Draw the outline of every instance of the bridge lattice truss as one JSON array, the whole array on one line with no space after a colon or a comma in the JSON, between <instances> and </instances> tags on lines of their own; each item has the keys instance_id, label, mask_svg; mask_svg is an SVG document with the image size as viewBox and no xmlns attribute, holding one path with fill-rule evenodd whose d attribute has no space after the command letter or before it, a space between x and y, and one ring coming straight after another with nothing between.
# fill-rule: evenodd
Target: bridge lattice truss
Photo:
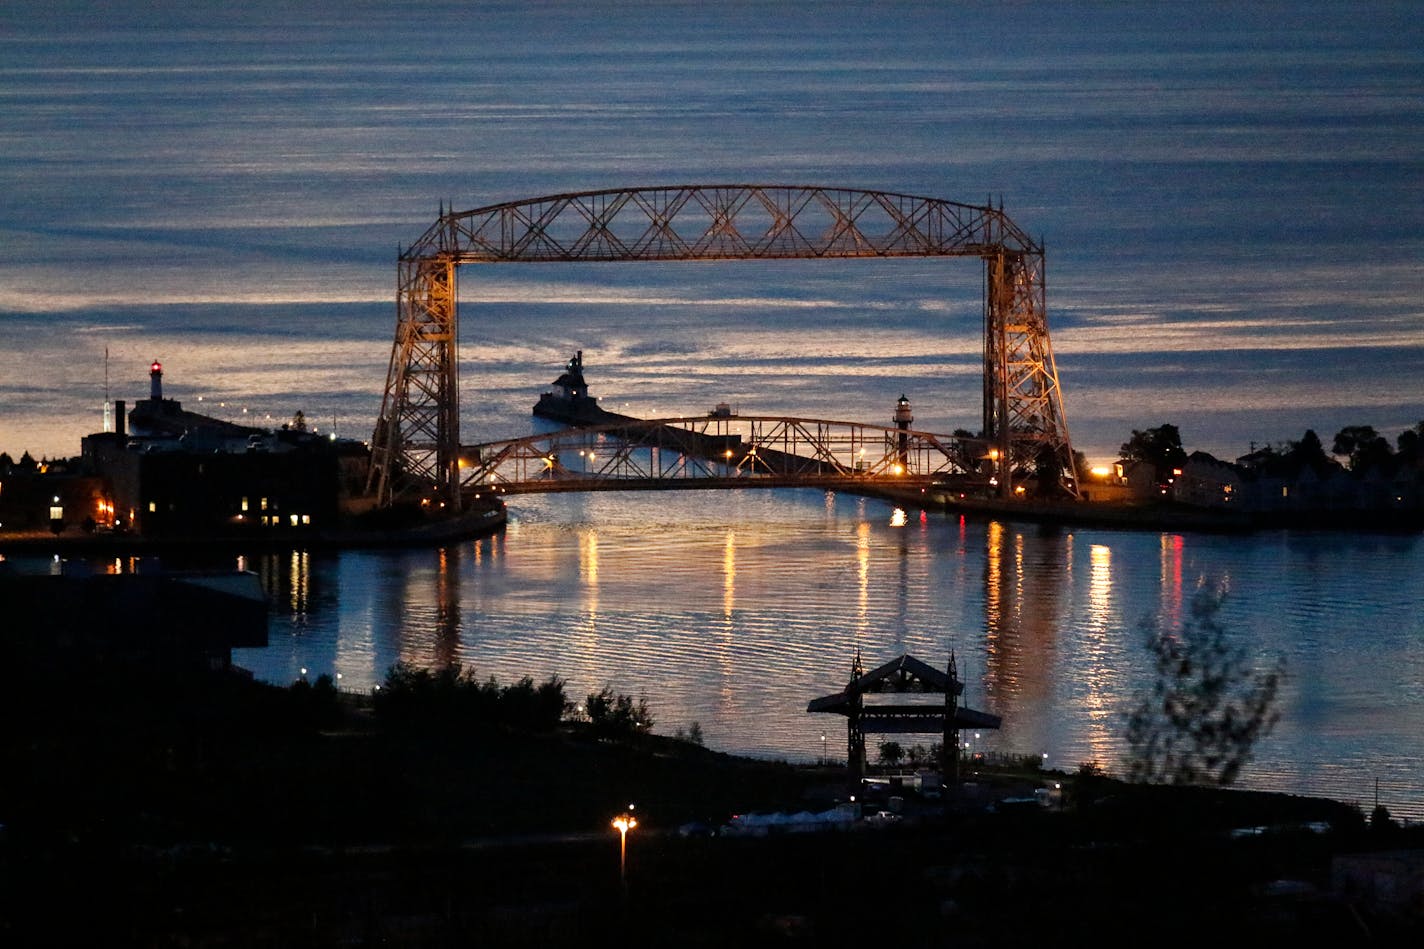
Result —
<instances>
[{"instance_id":1,"label":"bridge lattice truss","mask_svg":"<svg viewBox=\"0 0 1424 949\"><path fill-rule=\"evenodd\" d=\"M741 487L812 486L847 489L928 487L933 481L951 476L979 477L985 453L982 442L905 429L825 420L753 416L714 417L699 416L590 426L467 447L462 462L463 485L467 491L495 490L509 494L569 491Z\"/></svg>"},{"instance_id":2,"label":"bridge lattice truss","mask_svg":"<svg viewBox=\"0 0 1424 949\"><path fill-rule=\"evenodd\" d=\"M1065 491L1076 495L1071 446L1046 319L1043 250L998 208L886 192L803 186L741 185L691 185L561 194L442 214L399 259L397 322L380 417L374 431L369 489L386 505L398 497L435 491L458 501L461 481L459 435L457 269L464 264L498 262L563 262L905 257L978 257L984 261L983 437L994 447L999 486L1007 494L1015 480L1056 468Z\"/></svg>"}]
</instances>

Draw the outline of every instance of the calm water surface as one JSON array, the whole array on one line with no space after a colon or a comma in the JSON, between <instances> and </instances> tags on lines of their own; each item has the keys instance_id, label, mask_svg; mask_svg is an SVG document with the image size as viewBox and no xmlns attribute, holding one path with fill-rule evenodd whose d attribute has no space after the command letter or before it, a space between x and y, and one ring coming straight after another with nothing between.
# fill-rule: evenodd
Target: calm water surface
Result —
<instances>
[{"instance_id":1,"label":"calm water surface","mask_svg":"<svg viewBox=\"0 0 1424 949\"><path fill-rule=\"evenodd\" d=\"M604 686L650 698L661 734L700 722L708 744L721 750L802 761L820 757L823 732L832 755L844 756L843 718L807 715L806 702L844 686L857 648L870 668L906 651L941 667L954 649L970 705L1004 716L1003 730L979 735L982 749L1049 756L1050 765L1071 769L1088 760L1119 769L1124 709L1152 675L1143 641L1148 623L1179 627L1200 584L1215 584L1229 592L1221 616L1232 642L1257 663L1286 660L1281 722L1242 781L1249 786L1334 796L1372 806L1376 779L1393 814L1424 818L1424 618L1417 580L1424 568L1424 538L1273 532L1247 537L1075 530L964 521L850 496L804 491L722 491L519 498L505 534L440 550L268 556L249 561L263 576L276 605L268 650L239 651L237 661L277 684L320 673L340 675L343 688L370 689L398 659L423 665L456 661L502 681L563 676L573 699Z\"/></svg>"},{"instance_id":2,"label":"calm water surface","mask_svg":"<svg viewBox=\"0 0 1424 949\"><path fill-rule=\"evenodd\" d=\"M196 4L174 0L7 0L0 20L0 451L67 457L101 424L104 399L142 399L150 360L165 362L165 393L200 411L249 422L304 417L347 436L368 437L378 411L394 325L395 256L447 208L596 188L741 181L886 189L976 204L994 200L1047 247L1047 304L1074 447L1107 461L1133 429L1176 423L1189 447L1232 459L1256 445L1368 423L1391 438L1424 416L1424 23L1414 2L1082 3L426 3L419 8L370 0ZM1395 812L1419 807L1424 767L1424 568L1418 539L1270 534L1245 539L965 525L852 498L778 492L518 499L504 536L440 551L256 558L276 604L271 648L241 660L277 683L308 667L366 689L396 660L460 661L500 677L565 675L574 694L603 686L649 694L664 732L698 721L716 748L804 760L819 755L822 728L804 703L843 684L857 646L871 660L910 651L936 663L956 649L972 703L1006 716L994 748L1049 755L1053 764L1116 760L1121 707L1146 674L1142 622L1177 622L1199 581L1229 588L1227 626L1252 656L1287 658L1285 715L1248 780L1369 801L1378 777ZM530 405L576 348L585 350L591 386L611 406L645 417L697 414L724 400L746 412L886 423L902 392L927 431L979 427L981 274L969 260L727 266L492 267L462 270L462 429L469 442L528 432Z\"/></svg>"}]
</instances>

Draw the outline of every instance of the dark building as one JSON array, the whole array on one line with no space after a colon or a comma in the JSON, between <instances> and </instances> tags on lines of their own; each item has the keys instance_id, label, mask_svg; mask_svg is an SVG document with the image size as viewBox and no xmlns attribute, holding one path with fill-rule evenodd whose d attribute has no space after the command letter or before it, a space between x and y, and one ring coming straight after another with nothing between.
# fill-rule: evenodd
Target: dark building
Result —
<instances>
[{"instance_id":1,"label":"dark building","mask_svg":"<svg viewBox=\"0 0 1424 949\"><path fill-rule=\"evenodd\" d=\"M222 671L230 668L232 648L261 648L267 645L268 606L257 575L248 572L61 575L25 575L0 562L0 601L5 604L5 631L0 647L7 659L7 667L31 675L64 676L84 669L107 675L137 669L145 672Z\"/></svg>"},{"instance_id":2,"label":"dark building","mask_svg":"<svg viewBox=\"0 0 1424 949\"><path fill-rule=\"evenodd\" d=\"M301 419L275 430L240 425L184 410L180 402L162 397L162 364L152 363L150 399L141 400L126 414L124 402L116 402L116 431L90 435L82 441L82 468L108 485L109 516L98 527L130 530L152 538L200 538L297 535L339 527L342 500L362 492L369 453L364 443L309 432Z\"/></svg>"}]
</instances>

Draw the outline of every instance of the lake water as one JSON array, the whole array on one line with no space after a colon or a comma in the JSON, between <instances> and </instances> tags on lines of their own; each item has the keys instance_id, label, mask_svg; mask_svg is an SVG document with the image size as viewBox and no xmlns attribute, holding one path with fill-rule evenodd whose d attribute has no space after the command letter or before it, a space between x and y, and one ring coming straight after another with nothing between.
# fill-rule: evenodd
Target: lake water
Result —
<instances>
[{"instance_id":1,"label":"lake water","mask_svg":"<svg viewBox=\"0 0 1424 949\"><path fill-rule=\"evenodd\" d=\"M325 430L367 438L379 408L394 321L395 257L446 207L466 208L572 190L702 182L814 183L996 204L1046 245L1048 312L1074 447L1108 461L1133 429L1176 423L1188 447L1231 459L1258 445L1368 423L1390 438L1424 418L1424 26L1413 3L426 3L349 2L204 4L11 0L0 14L0 452L66 457L101 423L104 400L144 398L150 360L164 361L166 394L210 415L280 423L299 410ZM1141 619L1176 617L1199 579L1228 586L1230 629L1253 654L1286 656L1291 676L1285 717L1250 779L1372 799L1374 778L1418 802L1424 774L1420 721L1423 584L1417 539L1274 534L1232 539L964 526L933 516L894 527L885 504L794 493L519 499L505 536L445 551L260 561L279 603L271 650L243 660L279 682L305 664L365 687L393 657L460 658L500 676L557 672L579 688L646 689L669 729L696 719L716 747L792 758L818 755L821 725L803 714L805 700L840 686L856 644L871 659L908 650L937 661L955 647L976 703L1007 716L999 744L1064 763L1113 758L1118 702L1142 680ZM980 271L970 260L678 266L488 267L462 270L462 424L467 442L528 432L530 405L575 349L584 350L591 385L610 407L645 417L697 414L724 400L744 411L886 423L901 393L913 400L917 428L979 427Z\"/></svg>"},{"instance_id":2,"label":"lake water","mask_svg":"<svg viewBox=\"0 0 1424 949\"><path fill-rule=\"evenodd\" d=\"M1336 797L1372 806L1376 786L1395 815L1424 818L1424 634L1416 583L1424 567L1424 537L1273 532L1248 537L1068 529L970 521L845 495L755 490L515 498L504 534L435 551L269 555L248 561L263 576L276 606L268 649L239 651L236 660L273 683L329 673L345 688L370 690L397 660L428 666L454 661L504 682L560 675L575 701L605 685L649 699L661 734L700 725L710 747L802 762L828 755L844 758L844 719L806 714L807 701L843 687L858 649L868 669L906 652L942 667L954 650L969 705L1004 716L1002 730L978 734L978 750L1047 755L1050 766L1071 769L1088 760L1120 772L1125 711L1153 675L1144 641L1150 625L1178 629L1203 583L1226 591L1219 617L1231 644L1259 669L1284 659L1281 720L1241 782L1248 786Z\"/></svg>"}]
</instances>

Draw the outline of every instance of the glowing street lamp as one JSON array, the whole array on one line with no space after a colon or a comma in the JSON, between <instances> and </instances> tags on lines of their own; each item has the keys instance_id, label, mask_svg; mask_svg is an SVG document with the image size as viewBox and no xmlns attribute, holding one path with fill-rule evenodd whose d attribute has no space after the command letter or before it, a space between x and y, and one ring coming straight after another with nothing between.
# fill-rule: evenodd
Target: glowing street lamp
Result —
<instances>
[{"instance_id":1,"label":"glowing street lamp","mask_svg":"<svg viewBox=\"0 0 1424 949\"><path fill-rule=\"evenodd\" d=\"M627 812L616 817L610 824L620 832L620 881L625 893L627 888L626 873L626 843L628 831L637 826L637 819L631 814L635 806L630 803Z\"/></svg>"}]
</instances>

